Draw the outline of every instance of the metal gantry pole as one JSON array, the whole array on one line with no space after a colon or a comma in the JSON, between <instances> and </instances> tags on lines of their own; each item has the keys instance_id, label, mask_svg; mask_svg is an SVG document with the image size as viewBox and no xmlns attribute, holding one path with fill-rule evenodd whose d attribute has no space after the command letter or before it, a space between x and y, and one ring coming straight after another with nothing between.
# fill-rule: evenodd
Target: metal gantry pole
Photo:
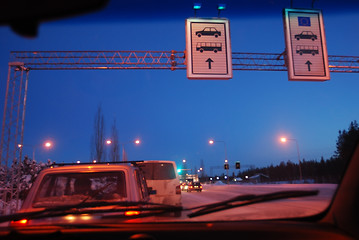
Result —
<instances>
[{"instance_id":1,"label":"metal gantry pole","mask_svg":"<svg viewBox=\"0 0 359 240\"><path fill-rule=\"evenodd\" d=\"M22 143L24 127L28 79L28 73L29 69L24 67L24 64L20 62L10 62L9 67L5 99L4 112L1 137L1 145L0 149L1 165L4 169L4 176L6 184L2 198L4 202L7 206L2 211L13 212L19 208L18 200L20 185L20 172L22 153L22 149L17 146ZM11 204L11 201L15 201L15 204Z\"/></svg>"},{"instance_id":2,"label":"metal gantry pole","mask_svg":"<svg viewBox=\"0 0 359 240\"><path fill-rule=\"evenodd\" d=\"M170 51L12 51L10 54L10 60L16 62L22 62L32 70L118 70L143 69L174 70L186 70L186 52L172 50ZM258 53L232 52L232 60L233 70L266 71L288 71L285 62L285 52L281 53ZM359 56L346 56L328 55L330 72L359 73Z\"/></svg>"}]
</instances>

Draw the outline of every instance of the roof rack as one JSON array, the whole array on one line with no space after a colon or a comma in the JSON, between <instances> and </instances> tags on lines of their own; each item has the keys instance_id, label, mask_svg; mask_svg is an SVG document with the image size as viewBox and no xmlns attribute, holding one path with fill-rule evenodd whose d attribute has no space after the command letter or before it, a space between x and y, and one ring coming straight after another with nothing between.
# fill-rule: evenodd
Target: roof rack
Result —
<instances>
[{"instance_id":1,"label":"roof rack","mask_svg":"<svg viewBox=\"0 0 359 240\"><path fill-rule=\"evenodd\" d=\"M136 163L143 162L145 161L143 160L138 160L134 161L130 161L112 162L88 162L70 163L59 163L53 162L50 166L50 167L59 166L65 166L82 165L102 165L106 164L106 165L123 164L127 164L129 163L133 165L136 165Z\"/></svg>"}]
</instances>

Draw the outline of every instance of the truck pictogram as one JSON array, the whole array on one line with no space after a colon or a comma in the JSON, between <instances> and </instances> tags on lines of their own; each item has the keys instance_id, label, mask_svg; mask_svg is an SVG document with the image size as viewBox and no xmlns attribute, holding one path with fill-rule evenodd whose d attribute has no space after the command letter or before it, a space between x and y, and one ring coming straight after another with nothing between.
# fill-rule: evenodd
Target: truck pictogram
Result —
<instances>
[{"instance_id":1,"label":"truck pictogram","mask_svg":"<svg viewBox=\"0 0 359 240\"><path fill-rule=\"evenodd\" d=\"M219 52L217 51L222 51L222 43L208 42L198 42L196 45L196 51L200 51L201 53L205 51L213 51L215 53Z\"/></svg>"},{"instance_id":2,"label":"truck pictogram","mask_svg":"<svg viewBox=\"0 0 359 240\"><path fill-rule=\"evenodd\" d=\"M314 56L315 54L319 54L318 46L299 45L296 48L296 53L301 55L306 54L312 54Z\"/></svg>"}]
</instances>

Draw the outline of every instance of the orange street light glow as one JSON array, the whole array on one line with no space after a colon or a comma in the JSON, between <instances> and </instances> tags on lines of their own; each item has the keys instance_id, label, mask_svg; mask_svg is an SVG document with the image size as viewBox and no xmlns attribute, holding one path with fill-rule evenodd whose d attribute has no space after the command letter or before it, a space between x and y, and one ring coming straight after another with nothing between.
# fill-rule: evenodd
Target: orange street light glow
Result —
<instances>
[{"instance_id":1,"label":"orange street light glow","mask_svg":"<svg viewBox=\"0 0 359 240\"><path fill-rule=\"evenodd\" d=\"M209 140L209 144L214 144L214 140Z\"/></svg>"},{"instance_id":2,"label":"orange street light glow","mask_svg":"<svg viewBox=\"0 0 359 240\"><path fill-rule=\"evenodd\" d=\"M106 143L107 145L108 143L108 145L112 143L112 141L111 140L107 140Z\"/></svg>"},{"instance_id":3,"label":"orange street light glow","mask_svg":"<svg viewBox=\"0 0 359 240\"><path fill-rule=\"evenodd\" d=\"M279 140L284 143L287 141L287 138L283 137Z\"/></svg>"},{"instance_id":4,"label":"orange street light glow","mask_svg":"<svg viewBox=\"0 0 359 240\"><path fill-rule=\"evenodd\" d=\"M49 148L53 145L52 144L51 142L47 142L43 145L47 148Z\"/></svg>"},{"instance_id":5,"label":"orange street light glow","mask_svg":"<svg viewBox=\"0 0 359 240\"><path fill-rule=\"evenodd\" d=\"M140 144L140 140L135 140L135 144Z\"/></svg>"}]
</instances>

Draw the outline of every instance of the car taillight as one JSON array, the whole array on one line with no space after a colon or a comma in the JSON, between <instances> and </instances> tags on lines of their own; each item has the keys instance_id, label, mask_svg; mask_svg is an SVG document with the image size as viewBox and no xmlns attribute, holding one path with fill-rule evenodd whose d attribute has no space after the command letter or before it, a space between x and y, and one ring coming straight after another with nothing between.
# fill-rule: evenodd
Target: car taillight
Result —
<instances>
[{"instance_id":1,"label":"car taillight","mask_svg":"<svg viewBox=\"0 0 359 240\"><path fill-rule=\"evenodd\" d=\"M11 220L10 225L15 226L23 226L27 225L28 221L27 219L21 219L23 220L12 221Z\"/></svg>"},{"instance_id":2,"label":"car taillight","mask_svg":"<svg viewBox=\"0 0 359 240\"><path fill-rule=\"evenodd\" d=\"M140 211L126 211L125 214L125 216L133 216L140 215Z\"/></svg>"},{"instance_id":3,"label":"car taillight","mask_svg":"<svg viewBox=\"0 0 359 240\"><path fill-rule=\"evenodd\" d=\"M199 187L202 188L202 186Z\"/></svg>"},{"instance_id":4,"label":"car taillight","mask_svg":"<svg viewBox=\"0 0 359 240\"><path fill-rule=\"evenodd\" d=\"M181 186L176 186L176 194L181 194Z\"/></svg>"}]
</instances>

